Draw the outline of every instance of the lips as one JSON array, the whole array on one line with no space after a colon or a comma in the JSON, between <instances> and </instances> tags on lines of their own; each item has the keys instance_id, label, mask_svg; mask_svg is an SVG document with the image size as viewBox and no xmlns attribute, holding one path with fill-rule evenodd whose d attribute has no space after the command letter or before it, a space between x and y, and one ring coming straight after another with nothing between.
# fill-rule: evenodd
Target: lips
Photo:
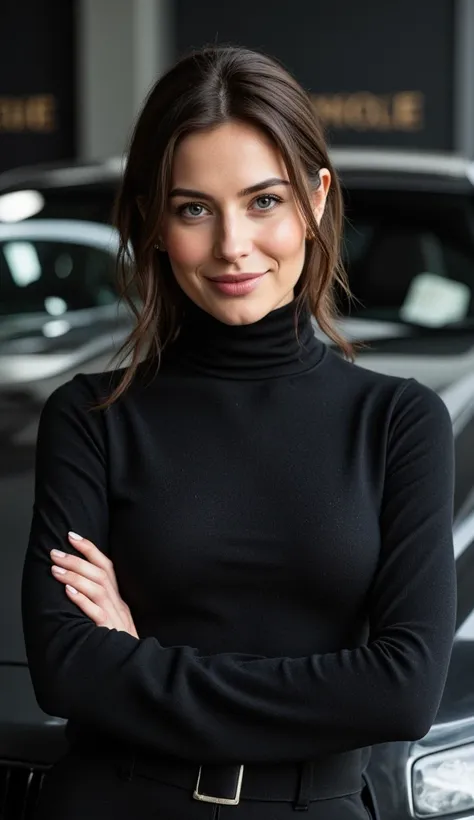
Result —
<instances>
[{"instance_id":1,"label":"lips","mask_svg":"<svg viewBox=\"0 0 474 820\"><path fill-rule=\"evenodd\" d=\"M255 279L259 278L265 275L266 271L262 273L253 273L231 274L214 277L208 277L211 281L215 282L230 283L237 283Z\"/></svg>"},{"instance_id":2,"label":"lips","mask_svg":"<svg viewBox=\"0 0 474 820\"><path fill-rule=\"evenodd\" d=\"M262 278L266 276L266 272L262 273L229 274L211 278L208 279L212 286L226 296L231 297L241 297L250 293L258 287Z\"/></svg>"}]
</instances>

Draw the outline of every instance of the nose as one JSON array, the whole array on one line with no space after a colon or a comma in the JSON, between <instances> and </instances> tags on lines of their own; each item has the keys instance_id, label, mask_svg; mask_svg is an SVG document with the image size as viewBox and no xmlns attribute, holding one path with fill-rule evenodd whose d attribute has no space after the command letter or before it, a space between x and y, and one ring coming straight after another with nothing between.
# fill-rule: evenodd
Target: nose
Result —
<instances>
[{"instance_id":1,"label":"nose","mask_svg":"<svg viewBox=\"0 0 474 820\"><path fill-rule=\"evenodd\" d=\"M232 263L251 254L253 243L249 228L236 216L222 221L218 226L214 244L214 254L216 258L224 260L229 263Z\"/></svg>"}]
</instances>

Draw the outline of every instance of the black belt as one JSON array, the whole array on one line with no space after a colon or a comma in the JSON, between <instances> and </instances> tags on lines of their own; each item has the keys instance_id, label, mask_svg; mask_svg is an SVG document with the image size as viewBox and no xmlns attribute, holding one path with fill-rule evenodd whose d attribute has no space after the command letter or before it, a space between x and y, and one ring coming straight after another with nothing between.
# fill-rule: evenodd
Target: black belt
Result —
<instances>
[{"instance_id":1,"label":"black belt","mask_svg":"<svg viewBox=\"0 0 474 820\"><path fill-rule=\"evenodd\" d=\"M260 764L195 764L187 761L159 757L141 752L117 752L116 747L112 756L116 760L121 775L129 780L136 776L148 778L189 791L193 798L200 801L233 806L238 805L241 800L293 802L296 809L305 810L312 801L341 797L360 792L363 786L360 750L325 757L314 761L302 763Z\"/></svg>"}]
</instances>

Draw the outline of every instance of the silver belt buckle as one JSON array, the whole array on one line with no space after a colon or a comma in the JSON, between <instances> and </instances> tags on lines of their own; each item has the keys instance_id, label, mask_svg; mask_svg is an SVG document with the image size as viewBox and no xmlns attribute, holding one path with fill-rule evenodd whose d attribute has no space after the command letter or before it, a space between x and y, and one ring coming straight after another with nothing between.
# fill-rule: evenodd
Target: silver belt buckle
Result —
<instances>
[{"instance_id":1,"label":"silver belt buckle","mask_svg":"<svg viewBox=\"0 0 474 820\"><path fill-rule=\"evenodd\" d=\"M199 770L196 786L193 794L193 798L200 801L222 805L234 806L239 804L243 777L244 765L240 765L236 791L234 798L222 798L200 793L199 789L201 774L201 766Z\"/></svg>"}]
</instances>

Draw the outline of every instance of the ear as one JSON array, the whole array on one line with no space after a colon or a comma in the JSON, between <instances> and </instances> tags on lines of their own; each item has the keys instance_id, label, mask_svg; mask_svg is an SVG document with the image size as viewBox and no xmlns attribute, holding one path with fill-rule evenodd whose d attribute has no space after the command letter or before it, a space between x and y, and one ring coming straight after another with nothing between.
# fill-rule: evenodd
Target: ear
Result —
<instances>
[{"instance_id":1,"label":"ear","mask_svg":"<svg viewBox=\"0 0 474 820\"><path fill-rule=\"evenodd\" d=\"M318 225L320 224L325 208L327 197L331 183L331 175L328 169L322 167L319 172L320 183L317 189L313 192L312 197L314 214Z\"/></svg>"}]
</instances>

